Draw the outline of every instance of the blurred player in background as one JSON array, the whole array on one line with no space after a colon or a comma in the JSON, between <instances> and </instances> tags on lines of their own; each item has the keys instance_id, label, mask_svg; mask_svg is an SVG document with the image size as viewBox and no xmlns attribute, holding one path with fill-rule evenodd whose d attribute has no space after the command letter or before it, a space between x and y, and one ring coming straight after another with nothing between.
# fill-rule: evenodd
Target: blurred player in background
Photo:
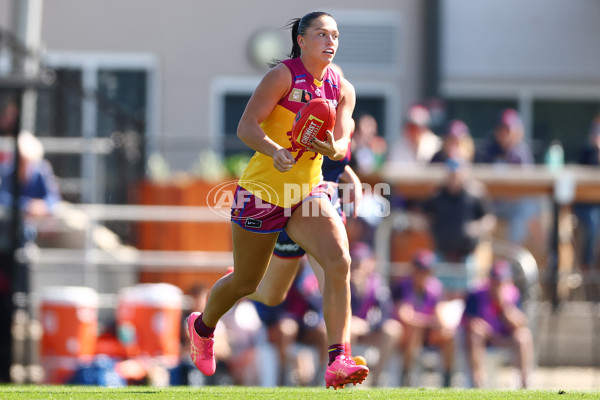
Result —
<instances>
[{"instance_id":1,"label":"blurred player in background","mask_svg":"<svg viewBox=\"0 0 600 400\"><path fill-rule=\"evenodd\" d=\"M480 387L484 384L486 377L484 361L487 344L510 348L515 351L517 366L521 374L521 388L527 388L529 373L533 360L533 343L532 334L528 326L527 317L519 307L519 301L520 297L518 289L513 283L511 266L507 261L498 260L493 265L490 271L488 280L479 287L470 292L466 299L466 306L464 314L464 321L466 329L467 350L471 367L473 386Z\"/></svg>"},{"instance_id":2,"label":"blurred player in background","mask_svg":"<svg viewBox=\"0 0 600 400\"><path fill-rule=\"evenodd\" d=\"M234 272L222 278L214 285L203 313L193 312L188 319L192 357L196 366L206 375L214 375L213 333L219 319L241 298L255 292L269 264L279 233L285 228L287 234L322 266L324 271L323 310L327 327L329 363L325 375L326 387L343 388L346 383L362 383L368 373L368 368L357 364L344 354L344 343L347 333L350 310L350 290L349 279L350 261L348 241L343 224L328 197L321 171L323 155L337 161L347 154L352 126L352 114L356 100L353 86L329 67L337 51L339 34L335 20L328 13L312 12L294 21L291 28L293 44L290 59L280 62L265 75L249 101L238 126L238 136L256 152L238 183L236 198L232 207L232 228L234 263ZM308 151L301 150L291 143L289 132L296 114L307 100L318 97L326 98L338 107L334 132L328 132L326 141L314 140ZM291 186L300 188L299 192L286 190Z\"/></svg>"},{"instance_id":3,"label":"blurred player in background","mask_svg":"<svg viewBox=\"0 0 600 400\"><path fill-rule=\"evenodd\" d=\"M392 295L395 305L395 314L402 325L401 347L403 351L402 386L409 386L413 384L411 371L415 357L424 345L440 347L443 359L443 386L450 387L454 360L454 337L457 323L453 325L444 314L442 299L443 289L441 282L433 275L436 260L433 252L424 249L415 251L411 265L411 270L409 276L391 283ZM459 313L456 323L461 318Z\"/></svg>"},{"instance_id":4,"label":"blurred player in background","mask_svg":"<svg viewBox=\"0 0 600 400\"><path fill-rule=\"evenodd\" d=\"M383 386L382 374L387 366L389 357L393 355L398 343L402 328L398 321L393 318L393 304L389 288L377 268L376 258L369 244L362 242L351 243L351 254L352 258L351 271L352 312L353 316L351 326L352 339L355 343L377 349L378 356L377 361L370 369L371 379L371 384L375 386Z\"/></svg>"}]
</instances>

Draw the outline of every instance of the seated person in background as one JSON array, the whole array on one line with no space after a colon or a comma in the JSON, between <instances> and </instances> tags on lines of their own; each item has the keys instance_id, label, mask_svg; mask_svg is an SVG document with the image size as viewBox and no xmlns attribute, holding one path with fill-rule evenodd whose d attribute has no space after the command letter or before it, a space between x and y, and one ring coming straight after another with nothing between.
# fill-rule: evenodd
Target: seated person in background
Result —
<instances>
[{"instance_id":1,"label":"seated person in background","mask_svg":"<svg viewBox=\"0 0 600 400\"><path fill-rule=\"evenodd\" d=\"M423 204L423 211L429 222L429 230L433 238L434 248L439 263L447 263L451 265L440 265L441 269L438 275L443 284L447 296L451 298L461 297L471 284L476 274L474 251L481 240L491 233L495 225L495 217L490 213L483 185L469 179L469 167L464 161L457 159L448 159L445 164L447 169L447 176L433 195ZM455 269L453 264L461 266Z\"/></svg>"},{"instance_id":2,"label":"seated person in background","mask_svg":"<svg viewBox=\"0 0 600 400\"><path fill-rule=\"evenodd\" d=\"M431 160L431 163L441 163L445 162L450 158L463 160L468 162L472 162L474 157L474 143L468 127L462 120L453 120L448 123L443 139L442 148L435 154Z\"/></svg>"},{"instance_id":3,"label":"seated person in background","mask_svg":"<svg viewBox=\"0 0 600 400\"><path fill-rule=\"evenodd\" d=\"M419 104L415 104L410 106L406 113L405 119L401 134L397 138L391 142L388 153L387 160L387 164L393 168L397 167L404 168L417 168L428 165L433 157L441 148L442 144L442 140L430 129L431 117L429 110L423 105ZM402 208L408 210L414 210L421 203L417 200L411 199L405 199L403 192L393 185L390 200L392 207Z\"/></svg>"},{"instance_id":4,"label":"seated person in background","mask_svg":"<svg viewBox=\"0 0 600 400\"><path fill-rule=\"evenodd\" d=\"M476 163L499 164L526 165L534 163L532 152L527 143L523 140L524 134L524 127L520 115L516 110L508 108L503 110L498 114L493 134L484 144L476 156Z\"/></svg>"},{"instance_id":5,"label":"seated person in background","mask_svg":"<svg viewBox=\"0 0 600 400\"><path fill-rule=\"evenodd\" d=\"M353 156L350 162L354 170L360 175L370 175L380 170L385 160L387 149L387 144L384 138L379 135L377 121L371 114L364 114L358 118L355 131L352 138L352 147L351 149Z\"/></svg>"},{"instance_id":6,"label":"seated person in background","mask_svg":"<svg viewBox=\"0 0 600 400\"><path fill-rule=\"evenodd\" d=\"M409 277L391 283L393 300L395 305L395 315L402 324L402 330L401 347L403 351L402 386L410 386L412 382L411 370L414 359L424 344L436 346L441 349L443 360L443 387L450 387L454 361L454 340L456 324L449 323L449 318L443 314L442 301L442 284L432 273L435 262L435 255L430 250L419 250L414 253Z\"/></svg>"},{"instance_id":7,"label":"seated person in background","mask_svg":"<svg viewBox=\"0 0 600 400\"><path fill-rule=\"evenodd\" d=\"M389 289L384 283L376 268L376 260L370 246L363 242L357 242L351 245L351 301L352 315L351 332L352 342L357 344L375 347L378 351L379 355L377 362L371 363L370 372L372 377L371 382L376 386L381 385L380 379L381 373L387 365L387 361L397 346L401 331L401 325L392 317L393 305Z\"/></svg>"},{"instance_id":8,"label":"seated person in background","mask_svg":"<svg viewBox=\"0 0 600 400\"><path fill-rule=\"evenodd\" d=\"M388 155L388 162L417 165L425 165L429 163L435 153L439 151L441 147L441 139L434 133L430 130L429 126L431 117L428 109L424 105L416 104L409 107L401 135L391 145Z\"/></svg>"},{"instance_id":9,"label":"seated person in background","mask_svg":"<svg viewBox=\"0 0 600 400\"><path fill-rule=\"evenodd\" d=\"M504 165L514 165L524 167L535 164L531 149L524 139L524 127L519 113L515 110L510 108L501 111L498 115L492 137L488 140L477 154L475 162L495 165L500 167ZM544 242L542 230L540 225L536 218L539 213L539 205L535 198L519 198L517 199L501 199L493 202L494 214L499 218L505 219L508 223L506 238L513 243L522 244L527 240L530 233L537 244Z\"/></svg>"},{"instance_id":10,"label":"seated person in background","mask_svg":"<svg viewBox=\"0 0 600 400\"><path fill-rule=\"evenodd\" d=\"M588 275L590 271L597 271L598 257L598 242L600 234L600 204L596 203L594 204L583 203L574 205L574 212L578 219L583 232L581 254L581 263L584 275ZM581 165L600 167L600 113L595 118L591 125L587 143L581 150L577 162ZM594 284L599 283L595 280Z\"/></svg>"},{"instance_id":11,"label":"seated person in background","mask_svg":"<svg viewBox=\"0 0 600 400\"><path fill-rule=\"evenodd\" d=\"M305 262L300 268L282 304L274 306L268 306L257 301L253 301L260 318L267 329L268 340L275 348L278 355L279 364L278 369L279 374L277 382L279 386L287 385L292 383L304 386L311 384L317 384L316 380L324 375L324 371L316 371L313 362L302 354L296 354L291 358L291 346L297 342L316 347L320 359L318 365L323 367L327 365L327 334L322 312L322 299L317 278L310 267ZM292 372L288 368L293 361L295 365Z\"/></svg>"},{"instance_id":12,"label":"seated person in background","mask_svg":"<svg viewBox=\"0 0 600 400\"><path fill-rule=\"evenodd\" d=\"M487 344L512 348L516 353L516 362L521 374L521 388L527 388L529 371L532 365L533 357L533 341L531 332L527 324L527 317L519 307L519 291L512 281L511 265L506 260L497 260L493 265L490 271L488 280L480 287L470 292L466 299L466 306L463 317L466 331L466 340L467 350L472 376L473 386L479 388L484 384L486 377L484 362Z\"/></svg>"},{"instance_id":13,"label":"seated person in background","mask_svg":"<svg viewBox=\"0 0 600 400\"><path fill-rule=\"evenodd\" d=\"M48 161L44 159L44 150L42 144L34 135L27 131L23 131L18 135L17 146L19 153L19 163L16 168L12 157L1 165L0 190L0 204L5 207L11 207L13 203L13 191L14 177L18 177L19 189L18 205L25 222L31 218L50 216L61 198L56 177L54 175L52 167ZM25 242L34 240L36 235L35 228L26 223L22 228L23 229L22 246Z\"/></svg>"}]
</instances>

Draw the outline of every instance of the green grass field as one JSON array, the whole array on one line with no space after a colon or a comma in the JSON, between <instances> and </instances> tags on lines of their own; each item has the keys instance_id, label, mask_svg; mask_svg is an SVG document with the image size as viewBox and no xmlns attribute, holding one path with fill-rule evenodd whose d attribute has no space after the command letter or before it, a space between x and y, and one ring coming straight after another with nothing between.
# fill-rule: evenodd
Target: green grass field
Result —
<instances>
[{"instance_id":1,"label":"green grass field","mask_svg":"<svg viewBox=\"0 0 600 400\"><path fill-rule=\"evenodd\" d=\"M535 400L556 399L600 399L600 392L550 391L525 390L513 391L446 389L448 390L432 389L379 388L352 388L334 391L323 388L294 388L290 387L272 388L243 387L237 386L226 387L222 386L194 388L188 387L171 387L167 388L145 387L110 388L87 386L14 386L0 386L0 400L40 400L44 399L109 400L115 399L122 400L189 400L193 399L204 400L214 399L227 400L253 400L288 399L292 400L353 399L381 400L386 399L442 399L496 399L500 400L511 399L531 399Z\"/></svg>"}]
</instances>

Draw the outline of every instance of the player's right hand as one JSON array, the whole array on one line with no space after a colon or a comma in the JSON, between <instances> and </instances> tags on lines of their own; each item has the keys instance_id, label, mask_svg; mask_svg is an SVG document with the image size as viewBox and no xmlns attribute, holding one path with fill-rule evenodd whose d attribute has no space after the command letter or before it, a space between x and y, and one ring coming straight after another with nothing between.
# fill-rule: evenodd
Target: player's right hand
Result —
<instances>
[{"instance_id":1,"label":"player's right hand","mask_svg":"<svg viewBox=\"0 0 600 400\"><path fill-rule=\"evenodd\" d=\"M291 152L284 148L280 148L274 152L272 157L273 159L273 164L276 169L281 172L285 172L289 171L296 162Z\"/></svg>"}]
</instances>

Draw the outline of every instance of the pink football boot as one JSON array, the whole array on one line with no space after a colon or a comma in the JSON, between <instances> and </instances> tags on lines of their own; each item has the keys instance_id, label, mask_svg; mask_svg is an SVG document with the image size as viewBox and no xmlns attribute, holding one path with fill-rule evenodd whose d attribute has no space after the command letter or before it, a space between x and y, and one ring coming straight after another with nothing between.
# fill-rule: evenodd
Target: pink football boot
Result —
<instances>
[{"instance_id":1,"label":"pink football boot","mask_svg":"<svg viewBox=\"0 0 600 400\"><path fill-rule=\"evenodd\" d=\"M332 386L336 390L339 388L344 388L345 384L352 383L355 385L364 381L368 375L369 371L368 367L361 365L357 365L353 359L343 354L336 358L334 362L329 366L327 367L325 375L326 388Z\"/></svg>"},{"instance_id":2,"label":"pink football boot","mask_svg":"<svg viewBox=\"0 0 600 400\"><path fill-rule=\"evenodd\" d=\"M198 312L192 312L187 319L188 330L191 346L191 357L194 364L204 375L210 376L214 374L216 370L216 363L213 348L214 342L213 338L208 338L202 337L197 334L193 323L202 315Z\"/></svg>"}]
</instances>

